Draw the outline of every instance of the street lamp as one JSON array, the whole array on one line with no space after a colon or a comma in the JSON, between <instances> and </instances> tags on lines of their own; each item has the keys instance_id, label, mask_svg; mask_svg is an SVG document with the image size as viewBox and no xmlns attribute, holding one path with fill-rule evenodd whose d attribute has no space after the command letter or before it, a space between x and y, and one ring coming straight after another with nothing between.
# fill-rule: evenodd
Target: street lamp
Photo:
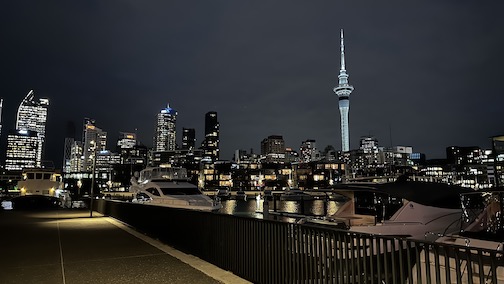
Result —
<instances>
[{"instance_id":1,"label":"street lamp","mask_svg":"<svg viewBox=\"0 0 504 284\"><path fill-rule=\"evenodd\" d=\"M96 155L97 151L96 150L96 143L97 142L93 141L94 147L93 161L92 170L91 186L90 199L90 218L94 217L93 216L93 207L94 191L95 177L96 159L97 158Z\"/></svg>"}]
</instances>

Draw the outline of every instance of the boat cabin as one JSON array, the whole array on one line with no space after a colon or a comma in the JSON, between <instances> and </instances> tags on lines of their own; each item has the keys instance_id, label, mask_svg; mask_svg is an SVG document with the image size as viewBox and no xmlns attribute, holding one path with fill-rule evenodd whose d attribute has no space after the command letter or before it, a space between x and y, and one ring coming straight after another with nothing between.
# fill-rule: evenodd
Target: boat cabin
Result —
<instances>
[{"instance_id":1,"label":"boat cabin","mask_svg":"<svg viewBox=\"0 0 504 284\"><path fill-rule=\"evenodd\" d=\"M21 196L30 195L57 196L56 191L62 189L63 186L61 174L57 173L53 171L41 169L31 169L23 172L23 179L18 182L18 188Z\"/></svg>"},{"instance_id":2,"label":"boat cabin","mask_svg":"<svg viewBox=\"0 0 504 284\"><path fill-rule=\"evenodd\" d=\"M159 180L169 181L174 180L181 180L186 181L188 180L187 171L185 168L181 168L175 167L176 168L155 167L147 168L141 171L139 175L138 182L143 183L150 181Z\"/></svg>"}]
</instances>

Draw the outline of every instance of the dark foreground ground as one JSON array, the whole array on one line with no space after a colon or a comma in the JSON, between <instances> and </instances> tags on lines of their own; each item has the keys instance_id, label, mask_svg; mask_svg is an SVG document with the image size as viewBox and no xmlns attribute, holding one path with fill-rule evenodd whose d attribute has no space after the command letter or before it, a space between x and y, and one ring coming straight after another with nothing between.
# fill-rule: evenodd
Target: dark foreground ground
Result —
<instances>
[{"instance_id":1,"label":"dark foreground ground","mask_svg":"<svg viewBox=\"0 0 504 284\"><path fill-rule=\"evenodd\" d=\"M0 283L49 283L53 284L98 283L222 283L213 278L122 229L107 218L95 213L93 218L89 218L89 212L78 210L51 210L49 211L0 211Z\"/></svg>"}]
</instances>

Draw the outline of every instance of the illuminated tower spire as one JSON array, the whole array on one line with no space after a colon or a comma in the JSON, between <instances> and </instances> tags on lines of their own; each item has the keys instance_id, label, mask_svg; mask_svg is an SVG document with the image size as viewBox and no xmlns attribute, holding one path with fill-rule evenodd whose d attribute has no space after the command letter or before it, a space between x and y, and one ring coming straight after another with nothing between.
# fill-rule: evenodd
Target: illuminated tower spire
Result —
<instances>
[{"instance_id":1,"label":"illuminated tower spire","mask_svg":"<svg viewBox=\"0 0 504 284\"><path fill-rule=\"evenodd\" d=\"M341 125L341 129L342 149L343 152L349 151L349 127L348 123L349 101L349 97L353 90L354 90L353 86L348 84L348 75L345 68L344 45L343 30L341 30L341 66L339 76L338 74L339 84L333 90L339 98L339 105Z\"/></svg>"}]
</instances>

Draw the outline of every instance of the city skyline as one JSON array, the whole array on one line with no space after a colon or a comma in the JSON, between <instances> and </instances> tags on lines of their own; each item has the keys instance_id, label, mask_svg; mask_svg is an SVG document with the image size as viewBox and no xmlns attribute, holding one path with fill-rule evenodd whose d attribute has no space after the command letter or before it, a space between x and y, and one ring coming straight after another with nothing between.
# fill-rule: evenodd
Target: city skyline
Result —
<instances>
[{"instance_id":1,"label":"city skyline","mask_svg":"<svg viewBox=\"0 0 504 284\"><path fill-rule=\"evenodd\" d=\"M504 23L498 13L503 4L486 6L475 3L424 3L414 6L400 2L388 5L370 2L364 5L349 3L310 3L291 1L268 3L204 1L115 4L111 2L65 3L54 9L35 1L30 5L9 2L0 21L7 28L0 32L5 43L1 48L6 57L2 68L8 71L0 90L3 99L1 152L5 151L5 133L14 128L14 110L28 91L33 88L38 96L50 98L46 135L47 155L58 164L62 160L65 126L69 120L78 123L84 117L93 117L109 135L108 149L114 144L120 132L137 132L139 141L151 147L155 129L155 114L168 102L178 111L177 132L182 133L182 128L196 129L197 146L204 140L204 114L210 110L219 113L221 158L230 160L235 150L253 148L257 153L262 139L271 135L282 135L288 147L297 149L303 140L314 139L322 150L327 144L341 149L341 135L339 125L338 99L332 91L338 80L340 28L345 30L347 71L355 88L350 115L350 149L357 149L360 136L374 135L381 146L404 145L426 154L428 158L444 158L446 148L452 145L490 147L490 136L504 133L498 118L503 100L504 85L500 84L499 74L504 58L500 51L504 45L502 30Z\"/></svg>"}]
</instances>

